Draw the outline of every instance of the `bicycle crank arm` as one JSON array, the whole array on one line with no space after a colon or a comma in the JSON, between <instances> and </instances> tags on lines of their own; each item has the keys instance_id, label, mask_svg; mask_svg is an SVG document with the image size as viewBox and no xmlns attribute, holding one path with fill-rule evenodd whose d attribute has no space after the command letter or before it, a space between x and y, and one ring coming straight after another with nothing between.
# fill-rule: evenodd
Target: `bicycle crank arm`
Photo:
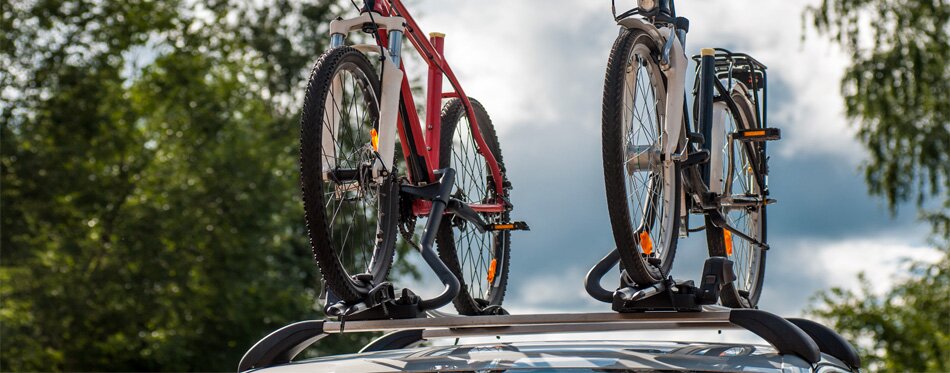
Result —
<instances>
[{"instance_id":1,"label":"bicycle crank arm","mask_svg":"<svg viewBox=\"0 0 950 373\"><path fill-rule=\"evenodd\" d=\"M763 242L757 240L743 233L729 225L725 220L721 213L718 210L708 211L707 213L714 225L719 228L727 230L733 234L743 239L764 250L768 250L769 246Z\"/></svg>"},{"instance_id":2,"label":"bicycle crank arm","mask_svg":"<svg viewBox=\"0 0 950 373\"><path fill-rule=\"evenodd\" d=\"M446 210L447 211L454 214L459 217L474 225L477 230L481 233L484 233L488 229L488 225L475 210L465 203L455 198L451 198L448 203Z\"/></svg>"}]
</instances>

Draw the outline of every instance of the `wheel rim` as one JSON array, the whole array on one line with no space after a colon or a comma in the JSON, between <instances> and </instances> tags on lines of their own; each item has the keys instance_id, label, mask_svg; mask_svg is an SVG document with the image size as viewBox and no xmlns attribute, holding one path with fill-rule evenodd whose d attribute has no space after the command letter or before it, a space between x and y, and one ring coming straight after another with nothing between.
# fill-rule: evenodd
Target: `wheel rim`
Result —
<instances>
[{"instance_id":1,"label":"wheel rim","mask_svg":"<svg viewBox=\"0 0 950 373\"><path fill-rule=\"evenodd\" d=\"M378 223L381 185L368 176L361 176L354 180L341 181L327 173L339 169L364 169L377 158L371 143L371 130L378 127L378 99L369 79L357 65L344 61L334 75L326 100L322 128L323 134L321 159L325 218L330 235L330 244L336 252L342 267L351 278L360 274L381 275L385 259L376 257L379 231ZM376 283L382 279L372 278Z\"/></svg>"},{"instance_id":2,"label":"wheel rim","mask_svg":"<svg viewBox=\"0 0 950 373\"><path fill-rule=\"evenodd\" d=\"M729 257L735 264L737 278L734 283L736 290L747 297L757 291L760 254L760 249L747 240L724 232L727 247L731 245L732 249ZM735 162L733 166L732 188L729 194L748 197L759 196L750 158L744 148L744 144L737 142L731 147L727 140L721 151L724 163L723 172L723 180L727 180L729 172L727 160L732 152L735 156ZM737 208L724 208L724 214L728 223L734 228L758 241L762 239L761 224L761 208ZM733 113L727 111L724 124L724 138L738 129L738 124ZM744 118L744 123L749 123L750 118Z\"/></svg>"},{"instance_id":3,"label":"wheel rim","mask_svg":"<svg viewBox=\"0 0 950 373\"><path fill-rule=\"evenodd\" d=\"M451 222L454 242L459 258L462 280L472 298L492 302L500 284L504 265L503 245L507 242L502 235L509 234L504 231L494 231L480 232L472 225L460 218L453 218ZM455 188L452 196L466 203L496 203L495 192L488 184L490 174L486 159L477 152L477 147L467 115L463 113L455 128L451 150L450 166L456 170ZM481 213L481 217L489 224L506 223L504 213Z\"/></svg>"},{"instance_id":4,"label":"wheel rim","mask_svg":"<svg viewBox=\"0 0 950 373\"><path fill-rule=\"evenodd\" d=\"M661 161L660 154L667 141L662 128L665 106L665 91L658 68L648 47L637 42L627 60L624 85L624 106L622 110L624 169L627 206L635 240L638 244L642 257L652 267L651 272L658 278L663 275L660 270L667 261L668 251L673 233L671 228L675 217L673 194L675 178L671 165Z\"/></svg>"}]
</instances>

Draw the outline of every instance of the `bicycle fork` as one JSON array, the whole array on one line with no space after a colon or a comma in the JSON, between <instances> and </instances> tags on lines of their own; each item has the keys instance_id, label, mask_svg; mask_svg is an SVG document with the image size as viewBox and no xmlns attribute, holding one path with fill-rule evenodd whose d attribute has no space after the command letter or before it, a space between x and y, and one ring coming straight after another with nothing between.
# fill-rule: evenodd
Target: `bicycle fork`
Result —
<instances>
[{"instance_id":1,"label":"bicycle fork","mask_svg":"<svg viewBox=\"0 0 950 373\"><path fill-rule=\"evenodd\" d=\"M377 182L381 182L391 172L394 161L401 84L403 79L403 73L400 68L401 52L405 27L405 18L394 16L386 17L377 13L366 12L352 19L338 19L330 22L330 49L344 46L346 34L358 30L362 30L368 24L387 29L388 35L388 44L386 48L371 44L359 44L351 46L361 52L382 54L381 93L379 100L379 120L375 135L372 141L377 158L372 167L372 177ZM338 129L340 119L334 115L330 119L332 125L324 127L323 145L325 149L333 149L334 143L332 133ZM335 165L330 158L325 169L332 169ZM335 104L328 101L327 105ZM335 87L338 82L333 82Z\"/></svg>"}]
</instances>

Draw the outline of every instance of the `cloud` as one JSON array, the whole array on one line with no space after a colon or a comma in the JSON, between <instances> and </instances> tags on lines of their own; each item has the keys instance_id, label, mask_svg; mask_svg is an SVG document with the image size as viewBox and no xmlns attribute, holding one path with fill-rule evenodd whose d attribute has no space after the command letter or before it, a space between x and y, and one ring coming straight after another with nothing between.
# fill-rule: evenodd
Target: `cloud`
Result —
<instances>
[{"instance_id":1,"label":"cloud","mask_svg":"<svg viewBox=\"0 0 950 373\"><path fill-rule=\"evenodd\" d=\"M924 245L908 244L903 238L903 232L893 232L886 235L829 242L803 240L790 250L798 257L797 262L809 262L813 265L800 267L807 276L822 278L824 283L856 291L860 286L856 274L863 272L867 274L873 293L884 294L894 283L907 279L906 267L910 262L917 261L936 263L943 255L938 249Z\"/></svg>"},{"instance_id":2,"label":"cloud","mask_svg":"<svg viewBox=\"0 0 950 373\"><path fill-rule=\"evenodd\" d=\"M939 251L924 244L909 243L905 236L913 236L917 234L894 230L875 235L836 240L820 240L805 238L786 246L780 251L774 250L769 253L766 286L761 300L762 308L785 315L799 315L817 292L834 286L857 291L859 284L856 276L861 272L867 273L874 292L881 294L898 282L905 279L907 260L936 261L941 255Z\"/></svg>"},{"instance_id":3,"label":"cloud","mask_svg":"<svg viewBox=\"0 0 950 373\"><path fill-rule=\"evenodd\" d=\"M619 28L611 20L608 5L600 2L557 0L543 2L515 2L495 0L422 2L412 4L424 29L448 33L446 55L470 95L480 98L490 109L497 125L504 130L527 123L551 126L563 125L566 119L582 119L582 123L571 123L572 128L595 128L599 123L598 109L606 57ZM770 92L770 123L783 128L786 139L777 146L778 154L789 158L801 153L822 154L844 158L856 165L865 154L854 138L854 129L845 123L838 83L849 60L839 49L809 29L802 41L802 10L817 1L760 2L752 6L746 1L685 2L678 6L679 12L692 20L688 38L688 53L696 53L700 47L718 46L749 53L769 66Z\"/></svg>"},{"instance_id":4,"label":"cloud","mask_svg":"<svg viewBox=\"0 0 950 373\"><path fill-rule=\"evenodd\" d=\"M865 154L854 138L854 129L845 122L843 116L843 101L840 96L839 85L844 69L849 61L848 57L824 38L807 29L802 41L802 15L805 6L818 4L816 0L792 1L749 2L745 1L715 1L682 3L677 9L691 19L691 30L687 39L694 50L700 47L723 46L734 51L748 53L768 66L770 125L782 128L785 139L775 147L783 157L793 157L803 153L842 157L855 165Z\"/></svg>"}]
</instances>

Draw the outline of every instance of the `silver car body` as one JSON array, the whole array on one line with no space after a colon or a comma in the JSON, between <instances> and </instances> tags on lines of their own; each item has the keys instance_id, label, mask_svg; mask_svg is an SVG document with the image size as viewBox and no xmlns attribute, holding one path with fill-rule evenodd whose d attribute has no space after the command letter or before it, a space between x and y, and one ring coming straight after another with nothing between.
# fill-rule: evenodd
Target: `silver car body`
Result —
<instances>
[{"instance_id":1,"label":"silver car body","mask_svg":"<svg viewBox=\"0 0 950 373\"><path fill-rule=\"evenodd\" d=\"M331 356L299 361L255 371L271 373L310 372L424 372L439 371L492 372L554 372L705 371L730 372L850 372L846 365L833 357L823 354L822 361L813 366L797 356L777 354L771 346L744 344L660 342L620 341L565 341L561 342L516 342L408 348L396 350Z\"/></svg>"}]
</instances>

